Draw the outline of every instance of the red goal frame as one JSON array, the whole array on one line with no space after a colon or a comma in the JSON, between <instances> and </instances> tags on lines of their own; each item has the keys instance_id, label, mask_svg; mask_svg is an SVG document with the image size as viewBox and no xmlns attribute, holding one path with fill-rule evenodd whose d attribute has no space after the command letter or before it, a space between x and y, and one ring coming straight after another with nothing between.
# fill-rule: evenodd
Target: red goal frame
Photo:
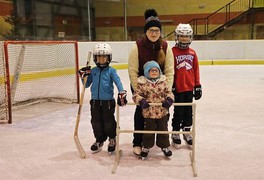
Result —
<instances>
[{"instance_id":1,"label":"red goal frame","mask_svg":"<svg viewBox=\"0 0 264 180\"><path fill-rule=\"evenodd\" d=\"M5 41L3 44L4 48L3 49L4 53L3 55L5 60L6 78L5 84L6 82L6 84L8 106L9 111L8 112L8 123L11 124L12 122L12 107L11 92L10 75L9 60L9 56L8 45L11 44L54 44L52 45L59 44L68 44L66 43L74 44L75 52L75 68L76 80L77 102L78 104L80 100L79 80L78 74L79 66L79 60L78 49L78 45L77 41Z\"/></svg>"}]
</instances>

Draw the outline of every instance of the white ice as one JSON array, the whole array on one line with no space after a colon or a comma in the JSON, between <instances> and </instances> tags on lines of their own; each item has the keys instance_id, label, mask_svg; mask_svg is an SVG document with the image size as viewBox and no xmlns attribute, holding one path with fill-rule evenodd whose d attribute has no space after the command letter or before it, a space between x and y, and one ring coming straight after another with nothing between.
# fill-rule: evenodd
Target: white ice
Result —
<instances>
[{"instance_id":1,"label":"white ice","mask_svg":"<svg viewBox=\"0 0 264 180\"><path fill-rule=\"evenodd\" d=\"M264 139L264 65L245 65L243 66L200 66L201 80L203 88L203 98L197 102L196 145L196 164L198 176L194 178L192 172L189 155L190 151L182 144L181 148L177 150L171 147L173 154L170 160L165 159L159 148L155 147L151 149L148 159L144 161L136 159L132 152L132 134L120 134L120 148L124 151L115 174L111 174L115 159L115 155L109 156L106 150L107 146L106 142L101 153L91 154L90 147L94 141L90 120L89 100L90 96L88 88L86 92L79 130L79 138L87 154L87 159L81 159L74 144L73 135L78 108L77 104L42 103L13 111L13 124L0 123L0 180L8 180L36 180L69 180L73 179L84 180L118 179L123 180L148 179L155 180L166 179L229 180L237 179L244 180L257 180L264 179ZM133 120L134 106L127 106L120 109L120 129L133 129ZM126 89L130 92L127 70L119 70L118 72ZM131 94L127 97L131 101Z\"/></svg>"}]
</instances>

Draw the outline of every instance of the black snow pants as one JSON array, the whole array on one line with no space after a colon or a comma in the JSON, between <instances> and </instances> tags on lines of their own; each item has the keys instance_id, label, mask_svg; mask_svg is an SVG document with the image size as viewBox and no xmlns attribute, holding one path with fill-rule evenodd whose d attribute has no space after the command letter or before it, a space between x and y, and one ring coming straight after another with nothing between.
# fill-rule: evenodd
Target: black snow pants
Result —
<instances>
[{"instance_id":1,"label":"black snow pants","mask_svg":"<svg viewBox=\"0 0 264 180\"><path fill-rule=\"evenodd\" d=\"M136 109L134 115L134 130L144 130L144 122L145 120L142 114L142 108L140 106L136 106ZM134 133L133 136L134 137L133 142L133 147L138 146L142 146L142 140L143 134L139 133Z\"/></svg>"},{"instance_id":2,"label":"black snow pants","mask_svg":"<svg viewBox=\"0 0 264 180\"><path fill-rule=\"evenodd\" d=\"M179 131L185 127L192 126L192 106L174 106L174 112L172 120L172 130L175 131ZM193 92L191 91L186 91L188 92L183 92L179 93L173 92L175 97L175 103L189 103L193 102Z\"/></svg>"},{"instance_id":3,"label":"black snow pants","mask_svg":"<svg viewBox=\"0 0 264 180\"><path fill-rule=\"evenodd\" d=\"M115 100L92 100L94 99L90 100L91 114L91 122L95 139L96 139L96 142L100 142L101 143L107 140L107 137L111 138L115 138L116 136L116 122L114 114L115 113L115 109L116 103L115 105Z\"/></svg>"},{"instance_id":4,"label":"black snow pants","mask_svg":"<svg viewBox=\"0 0 264 180\"><path fill-rule=\"evenodd\" d=\"M146 118L145 121L145 126L144 130L149 131L168 131L168 114L160 119L156 119ZM156 137L156 145L161 148L166 148L170 146L169 138L169 134L157 134ZM143 134L143 144L144 148L151 148L154 146L155 140L155 134Z\"/></svg>"}]
</instances>

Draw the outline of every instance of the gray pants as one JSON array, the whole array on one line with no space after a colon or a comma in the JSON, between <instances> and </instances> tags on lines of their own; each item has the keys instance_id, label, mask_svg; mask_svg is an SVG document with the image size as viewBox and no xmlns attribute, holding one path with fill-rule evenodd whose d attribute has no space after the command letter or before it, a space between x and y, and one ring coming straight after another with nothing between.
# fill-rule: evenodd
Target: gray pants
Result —
<instances>
[{"instance_id":1,"label":"gray pants","mask_svg":"<svg viewBox=\"0 0 264 180\"><path fill-rule=\"evenodd\" d=\"M90 101L91 113L91 122L95 139L96 139L96 142L100 142L101 143L107 140L107 137L111 138L115 138L116 136L116 123L114 113L115 113L115 109L116 103L115 105L115 100L92 100Z\"/></svg>"},{"instance_id":2,"label":"gray pants","mask_svg":"<svg viewBox=\"0 0 264 180\"><path fill-rule=\"evenodd\" d=\"M144 130L161 131L168 131L168 114L160 119L145 119L145 126ZM157 134L156 139L156 145L161 148L166 148L170 146L169 138L169 134ZM155 140L155 134L143 134L143 147L146 148L151 148L154 146Z\"/></svg>"}]
</instances>

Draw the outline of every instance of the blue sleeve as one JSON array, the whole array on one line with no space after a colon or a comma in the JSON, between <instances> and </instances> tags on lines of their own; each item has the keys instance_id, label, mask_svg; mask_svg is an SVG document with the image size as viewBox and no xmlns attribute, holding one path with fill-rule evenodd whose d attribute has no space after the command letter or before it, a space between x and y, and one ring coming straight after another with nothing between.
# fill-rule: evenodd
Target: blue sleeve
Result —
<instances>
[{"instance_id":1,"label":"blue sleeve","mask_svg":"<svg viewBox=\"0 0 264 180\"><path fill-rule=\"evenodd\" d=\"M118 75L115 69L113 68L111 68L111 75L114 82L117 87L119 93L120 92L124 90L123 87L122 83L119 76Z\"/></svg>"},{"instance_id":2,"label":"blue sleeve","mask_svg":"<svg viewBox=\"0 0 264 180\"><path fill-rule=\"evenodd\" d=\"M86 84L86 88L87 88L92 84L93 80L92 76L93 78L93 74L95 71L96 70L92 69L91 73L88 77Z\"/></svg>"}]
</instances>

